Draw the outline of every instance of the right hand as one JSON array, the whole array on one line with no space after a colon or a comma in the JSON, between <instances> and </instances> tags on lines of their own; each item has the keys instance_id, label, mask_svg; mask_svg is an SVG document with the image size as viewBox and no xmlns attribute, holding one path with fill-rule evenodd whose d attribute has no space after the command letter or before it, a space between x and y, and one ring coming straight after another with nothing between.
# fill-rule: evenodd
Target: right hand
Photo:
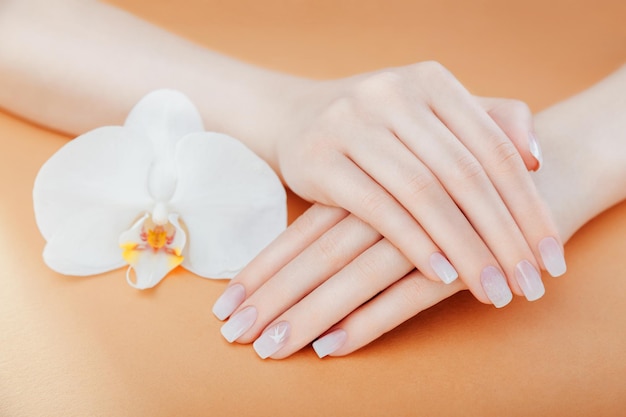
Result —
<instances>
[{"instance_id":1,"label":"right hand","mask_svg":"<svg viewBox=\"0 0 626 417\"><path fill-rule=\"evenodd\" d=\"M296 193L307 200L344 208L370 225L392 243L429 279L451 282L459 275L478 300L501 307L511 300L511 292L502 288L508 284L514 293L537 299L542 293L538 259L553 276L563 273L562 246L556 228L527 171L538 168L538 146L532 134L532 118L527 106L518 101L474 98L447 70L437 63L426 62L338 80L320 82L294 106L294 117L285 121L284 134L276 143L275 154L284 181Z\"/></svg>"}]
</instances>

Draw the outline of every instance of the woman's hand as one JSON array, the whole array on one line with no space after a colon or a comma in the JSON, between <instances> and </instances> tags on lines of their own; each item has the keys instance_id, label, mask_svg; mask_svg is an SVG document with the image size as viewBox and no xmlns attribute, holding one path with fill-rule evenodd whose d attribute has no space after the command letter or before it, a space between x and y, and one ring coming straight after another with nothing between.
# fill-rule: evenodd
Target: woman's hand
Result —
<instances>
[{"instance_id":1,"label":"woman's hand","mask_svg":"<svg viewBox=\"0 0 626 417\"><path fill-rule=\"evenodd\" d=\"M512 299L511 291L499 290L508 284L514 293L536 299L543 294L537 259L554 277L565 272L561 243L556 229L526 170L537 169L541 160L539 148L532 132L532 117L524 103L508 100L476 99L441 65L432 61L334 81L321 82L294 107L294 116L283 125L285 134L277 141L274 156L286 184L299 195L307 200L346 209L371 226L391 242L428 278L448 283L460 276L479 301L502 307Z\"/></svg>"},{"instance_id":2,"label":"woman's hand","mask_svg":"<svg viewBox=\"0 0 626 417\"><path fill-rule=\"evenodd\" d=\"M319 356L347 354L365 345L420 312L464 288L462 281L447 285L424 278L396 248L369 226L343 209L314 205L298 219L239 274L229 285L214 307L214 313L222 320L236 309L229 321L222 326L222 334L229 342L254 343L255 350L262 357L283 358L297 351L331 328L325 335L313 344Z\"/></svg>"}]
</instances>

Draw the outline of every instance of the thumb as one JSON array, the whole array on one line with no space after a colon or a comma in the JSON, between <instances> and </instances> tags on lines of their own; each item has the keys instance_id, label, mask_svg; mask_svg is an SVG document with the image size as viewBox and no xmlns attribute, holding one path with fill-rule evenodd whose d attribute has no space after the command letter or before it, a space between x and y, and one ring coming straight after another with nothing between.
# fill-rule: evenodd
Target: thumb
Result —
<instances>
[{"instance_id":1,"label":"thumb","mask_svg":"<svg viewBox=\"0 0 626 417\"><path fill-rule=\"evenodd\" d=\"M531 111L525 103L519 100L498 98L476 97L478 101L485 110L502 130L510 139L520 154L528 170L537 171L541 167L542 159L541 149L535 135L534 130L533 117Z\"/></svg>"}]
</instances>

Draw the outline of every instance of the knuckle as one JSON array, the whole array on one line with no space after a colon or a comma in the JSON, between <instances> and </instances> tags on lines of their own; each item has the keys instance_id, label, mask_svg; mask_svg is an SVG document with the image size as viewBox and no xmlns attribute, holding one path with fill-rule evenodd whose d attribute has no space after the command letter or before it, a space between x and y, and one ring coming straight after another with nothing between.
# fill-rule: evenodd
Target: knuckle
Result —
<instances>
[{"instance_id":1,"label":"knuckle","mask_svg":"<svg viewBox=\"0 0 626 417\"><path fill-rule=\"evenodd\" d=\"M426 61L415 64L415 68L418 74L419 74L423 77L430 79L446 79L451 76L450 72L445 66L438 62L433 60L429 60L431 61Z\"/></svg>"},{"instance_id":2,"label":"knuckle","mask_svg":"<svg viewBox=\"0 0 626 417\"><path fill-rule=\"evenodd\" d=\"M385 212L389 204L388 199L384 192L378 191L372 191L365 194L361 202L361 206L368 215L375 218L379 215L384 215Z\"/></svg>"},{"instance_id":3,"label":"knuckle","mask_svg":"<svg viewBox=\"0 0 626 417\"><path fill-rule=\"evenodd\" d=\"M410 276L405 277L401 283L402 287L400 293L405 303L417 312L423 310L423 301L427 294L427 284L429 284L426 278L414 272L409 275Z\"/></svg>"},{"instance_id":4,"label":"knuckle","mask_svg":"<svg viewBox=\"0 0 626 417\"><path fill-rule=\"evenodd\" d=\"M357 283L362 285L365 282L375 280L380 274L383 269L384 260L380 257L376 256L367 256L367 255L357 259L354 266L355 268L355 274L353 274L353 278Z\"/></svg>"},{"instance_id":5,"label":"knuckle","mask_svg":"<svg viewBox=\"0 0 626 417\"><path fill-rule=\"evenodd\" d=\"M481 179L485 174L484 170L482 166L474 156L468 153L466 153L456 158L456 163L455 163L457 175L458 179L464 181L473 181Z\"/></svg>"},{"instance_id":6,"label":"knuckle","mask_svg":"<svg viewBox=\"0 0 626 417\"><path fill-rule=\"evenodd\" d=\"M518 168L521 161L519 153L511 141L506 140L497 143L492 152L494 163L499 172L508 172Z\"/></svg>"},{"instance_id":7,"label":"knuckle","mask_svg":"<svg viewBox=\"0 0 626 417\"><path fill-rule=\"evenodd\" d=\"M327 234L318 239L316 243L316 248L319 255L316 259L322 259L324 263L334 265L338 263L342 257L342 251L339 242L336 237Z\"/></svg>"},{"instance_id":8,"label":"knuckle","mask_svg":"<svg viewBox=\"0 0 626 417\"><path fill-rule=\"evenodd\" d=\"M395 71L391 70L384 70L371 75L358 83L356 88L357 92L357 96L368 99L372 97L378 99L389 98L398 93L401 89L403 79L402 75Z\"/></svg>"},{"instance_id":9,"label":"knuckle","mask_svg":"<svg viewBox=\"0 0 626 417\"><path fill-rule=\"evenodd\" d=\"M416 199L428 194L432 192L436 188L437 182L433 176L429 173L419 172L421 173L416 173L409 177L406 181L406 189L411 199Z\"/></svg>"},{"instance_id":10,"label":"knuckle","mask_svg":"<svg viewBox=\"0 0 626 417\"><path fill-rule=\"evenodd\" d=\"M524 122L532 120L532 113L528 105L524 102L520 100L514 99L507 99L504 106L508 109L508 113L514 117L515 119L524 121Z\"/></svg>"}]
</instances>

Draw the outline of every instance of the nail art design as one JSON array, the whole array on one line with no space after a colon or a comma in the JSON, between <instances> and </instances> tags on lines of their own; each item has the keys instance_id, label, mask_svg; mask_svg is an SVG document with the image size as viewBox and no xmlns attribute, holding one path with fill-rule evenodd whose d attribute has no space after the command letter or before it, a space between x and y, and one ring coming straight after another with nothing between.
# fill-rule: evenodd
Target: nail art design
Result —
<instances>
[{"instance_id":1,"label":"nail art design","mask_svg":"<svg viewBox=\"0 0 626 417\"><path fill-rule=\"evenodd\" d=\"M281 349L285 345L290 333L290 326L288 322L279 322L266 330L253 344L255 350L262 359L266 359Z\"/></svg>"},{"instance_id":2,"label":"nail art design","mask_svg":"<svg viewBox=\"0 0 626 417\"><path fill-rule=\"evenodd\" d=\"M281 329L283 330L280 330L280 326L278 325L273 329L273 333L268 336L277 344L281 343L284 340L287 329L287 327L286 326Z\"/></svg>"}]
</instances>

